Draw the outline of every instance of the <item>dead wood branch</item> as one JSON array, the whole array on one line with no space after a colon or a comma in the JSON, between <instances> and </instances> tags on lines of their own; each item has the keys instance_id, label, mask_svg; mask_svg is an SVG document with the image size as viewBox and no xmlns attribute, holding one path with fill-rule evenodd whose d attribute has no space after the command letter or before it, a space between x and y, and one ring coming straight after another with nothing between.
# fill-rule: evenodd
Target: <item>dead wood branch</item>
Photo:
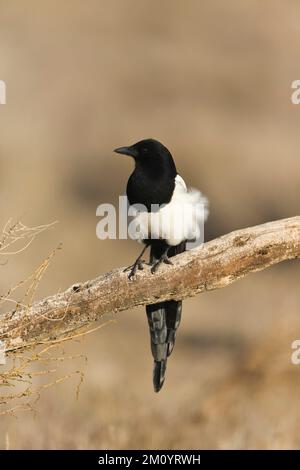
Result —
<instances>
[{"instance_id":1,"label":"dead wood branch","mask_svg":"<svg viewBox=\"0 0 300 470\"><path fill-rule=\"evenodd\" d=\"M127 273L123 273L123 269L116 269L93 280L73 286L66 291L36 302L32 306L4 314L0 319L0 340L5 341L7 352L41 343L48 343L68 337L76 330L85 327L98 320L105 314L117 312L138 306L169 299L182 299L202 292L224 287L252 272L256 272L283 261L300 257L300 217L298 216L236 231L213 240L196 249L176 256L173 266L162 266L154 276L148 268L138 274L133 281L129 281Z\"/></svg>"}]
</instances>

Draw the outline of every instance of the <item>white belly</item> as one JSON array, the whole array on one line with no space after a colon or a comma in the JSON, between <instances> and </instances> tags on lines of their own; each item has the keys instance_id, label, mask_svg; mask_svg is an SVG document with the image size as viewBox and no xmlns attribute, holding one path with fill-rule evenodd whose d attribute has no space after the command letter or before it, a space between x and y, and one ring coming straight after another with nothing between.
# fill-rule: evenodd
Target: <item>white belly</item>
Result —
<instances>
[{"instance_id":1,"label":"white belly","mask_svg":"<svg viewBox=\"0 0 300 470\"><path fill-rule=\"evenodd\" d=\"M167 204L152 208L156 210L151 212L143 211L135 211L131 205L129 215L134 215L129 227L130 235L141 242L146 239L157 239L166 240L167 244L171 246L175 246L185 240L199 239L201 235L201 229L208 215L208 200L201 192L195 189L187 190L184 180L177 174L175 181L175 187L171 201Z\"/></svg>"}]
</instances>

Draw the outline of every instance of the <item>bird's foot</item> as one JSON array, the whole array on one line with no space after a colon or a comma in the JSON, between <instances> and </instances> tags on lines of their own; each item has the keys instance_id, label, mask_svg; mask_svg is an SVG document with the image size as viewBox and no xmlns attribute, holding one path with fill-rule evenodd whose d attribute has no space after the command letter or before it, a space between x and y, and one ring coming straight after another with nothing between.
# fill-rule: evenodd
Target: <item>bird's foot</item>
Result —
<instances>
[{"instance_id":1,"label":"bird's foot","mask_svg":"<svg viewBox=\"0 0 300 470\"><path fill-rule=\"evenodd\" d=\"M128 277L130 281L135 275L138 269L139 270L143 270L144 268L143 264L145 264L145 260L140 259L138 258L133 265L131 265L126 268L125 268L123 272L127 272L130 271Z\"/></svg>"},{"instance_id":2,"label":"bird's foot","mask_svg":"<svg viewBox=\"0 0 300 470\"><path fill-rule=\"evenodd\" d=\"M171 265L173 265L173 264L167 255L168 254L163 254L160 259L153 264L151 268L151 273L154 274L157 270L159 266L163 263Z\"/></svg>"}]
</instances>

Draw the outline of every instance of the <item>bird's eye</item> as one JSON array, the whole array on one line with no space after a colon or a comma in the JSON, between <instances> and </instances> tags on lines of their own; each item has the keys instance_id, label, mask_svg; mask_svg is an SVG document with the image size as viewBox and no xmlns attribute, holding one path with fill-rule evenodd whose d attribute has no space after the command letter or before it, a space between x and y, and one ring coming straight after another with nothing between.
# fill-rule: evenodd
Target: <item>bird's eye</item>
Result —
<instances>
[{"instance_id":1,"label":"bird's eye","mask_svg":"<svg viewBox=\"0 0 300 470\"><path fill-rule=\"evenodd\" d=\"M148 153L148 148L144 147L143 150L144 155L145 154Z\"/></svg>"}]
</instances>

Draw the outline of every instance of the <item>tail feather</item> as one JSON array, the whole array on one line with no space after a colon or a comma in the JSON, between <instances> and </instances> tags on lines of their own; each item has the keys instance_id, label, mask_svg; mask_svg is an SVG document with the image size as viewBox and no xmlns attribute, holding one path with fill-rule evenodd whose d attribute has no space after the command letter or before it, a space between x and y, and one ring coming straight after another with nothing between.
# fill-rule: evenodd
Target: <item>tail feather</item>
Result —
<instances>
[{"instance_id":1,"label":"tail feather","mask_svg":"<svg viewBox=\"0 0 300 470\"><path fill-rule=\"evenodd\" d=\"M154 390L155 392L159 392L163 385L165 379L166 367L167 361L165 360L161 360L163 361L154 361L153 376L153 380Z\"/></svg>"},{"instance_id":2,"label":"tail feather","mask_svg":"<svg viewBox=\"0 0 300 470\"><path fill-rule=\"evenodd\" d=\"M166 311L163 302L158 304L148 305L146 307L151 340L151 349L154 360L153 381L154 389L157 393L161 388L165 380L166 363L168 352L168 345L167 341L168 333L166 321Z\"/></svg>"},{"instance_id":3,"label":"tail feather","mask_svg":"<svg viewBox=\"0 0 300 470\"><path fill-rule=\"evenodd\" d=\"M167 357L172 353L175 343L176 330L178 329L181 320L182 306L182 301L169 301L166 307L166 313L167 335L167 342L168 346L167 351Z\"/></svg>"},{"instance_id":4,"label":"tail feather","mask_svg":"<svg viewBox=\"0 0 300 470\"><path fill-rule=\"evenodd\" d=\"M146 307L151 340L151 349L154 360L153 379L154 390L157 392L162 388L165 378L167 359L173 350L175 342L176 331L180 323L182 308L182 301L172 301L161 302L156 304L148 305ZM159 259L164 248L164 247L154 245L151 248L150 258L151 262ZM185 251L185 242L179 245L170 249L168 254L170 257Z\"/></svg>"}]
</instances>

